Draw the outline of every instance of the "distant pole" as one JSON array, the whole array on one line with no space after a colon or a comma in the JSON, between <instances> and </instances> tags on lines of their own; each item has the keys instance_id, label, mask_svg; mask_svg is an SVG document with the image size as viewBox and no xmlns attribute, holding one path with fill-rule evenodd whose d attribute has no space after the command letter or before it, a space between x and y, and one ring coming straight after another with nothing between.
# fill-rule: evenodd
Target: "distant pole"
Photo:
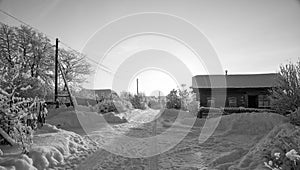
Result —
<instances>
[{"instance_id":1,"label":"distant pole","mask_svg":"<svg viewBox=\"0 0 300 170\"><path fill-rule=\"evenodd\" d=\"M139 94L138 85L138 77L136 81L137 81L137 96Z\"/></svg>"},{"instance_id":2,"label":"distant pole","mask_svg":"<svg viewBox=\"0 0 300 170\"><path fill-rule=\"evenodd\" d=\"M58 108L57 97L58 99L58 43L59 41L57 37L56 39L55 54L55 84L54 99L54 103L56 104L56 108Z\"/></svg>"},{"instance_id":3,"label":"distant pole","mask_svg":"<svg viewBox=\"0 0 300 170\"><path fill-rule=\"evenodd\" d=\"M159 90L159 94L158 99L159 97L159 103L160 101L160 92Z\"/></svg>"}]
</instances>

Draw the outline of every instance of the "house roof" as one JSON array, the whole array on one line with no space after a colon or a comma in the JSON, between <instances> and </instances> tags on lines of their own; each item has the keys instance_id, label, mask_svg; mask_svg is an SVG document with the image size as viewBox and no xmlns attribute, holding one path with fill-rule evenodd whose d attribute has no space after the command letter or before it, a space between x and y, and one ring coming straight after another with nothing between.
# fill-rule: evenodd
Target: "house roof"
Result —
<instances>
[{"instance_id":1,"label":"house roof","mask_svg":"<svg viewBox=\"0 0 300 170\"><path fill-rule=\"evenodd\" d=\"M110 89L88 89L89 91L93 91L94 93L100 97L101 96L110 96L112 94L113 95L117 95L118 96L116 92Z\"/></svg>"},{"instance_id":2,"label":"house roof","mask_svg":"<svg viewBox=\"0 0 300 170\"><path fill-rule=\"evenodd\" d=\"M269 88L273 86L275 78L276 78L277 74L275 73L270 73L266 74L245 74L225 75L198 75L193 77L192 80L192 87L195 88Z\"/></svg>"}]
</instances>

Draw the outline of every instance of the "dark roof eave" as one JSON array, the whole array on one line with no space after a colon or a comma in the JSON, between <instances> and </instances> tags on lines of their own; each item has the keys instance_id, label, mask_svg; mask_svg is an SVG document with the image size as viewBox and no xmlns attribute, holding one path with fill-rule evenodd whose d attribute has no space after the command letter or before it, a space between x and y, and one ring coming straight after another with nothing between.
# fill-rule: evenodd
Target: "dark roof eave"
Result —
<instances>
[{"instance_id":1,"label":"dark roof eave","mask_svg":"<svg viewBox=\"0 0 300 170\"><path fill-rule=\"evenodd\" d=\"M226 88L229 89L227 88L234 89L248 89L263 88L273 88L273 86L271 87L256 87L250 86L252 87L248 86L250 87L193 87L191 88L205 89L212 89L210 88L218 89L222 89Z\"/></svg>"}]
</instances>

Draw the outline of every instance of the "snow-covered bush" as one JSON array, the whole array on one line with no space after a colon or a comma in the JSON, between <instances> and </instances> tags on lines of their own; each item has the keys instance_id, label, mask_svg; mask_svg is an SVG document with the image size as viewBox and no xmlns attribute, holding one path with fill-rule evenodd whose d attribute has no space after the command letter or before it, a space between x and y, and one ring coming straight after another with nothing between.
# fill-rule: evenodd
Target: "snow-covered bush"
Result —
<instances>
[{"instance_id":1,"label":"snow-covered bush","mask_svg":"<svg viewBox=\"0 0 300 170\"><path fill-rule=\"evenodd\" d=\"M129 110L132 110L133 108L132 104L128 101L120 99L116 100L113 101L114 105L118 112L119 113L125 112Z\"/></svg>"},{"instance_id":2,"label":"snow-covered bush","mask_svg":"<svg viewBox=\"0 0 300 170\"><path fill-rule=\"evenodd\" d=\"M286 112L295 111L299 106L300 108L300 58L296 63L292 63L292 62L280 66L280 69L278 75L275 80L274 86L272 90L271 100L271 104L273 108L274 109L278 112L282 114L285 114Z\"/></svg>"},{"instance_id":3,"label":"snow-covered bush","mask_svg":"<svg viewBox=\"0 0 300 170\"><path fill-rule=\"evenodd\" d=\"M144 110L148 108L148 107L145 94L143 93L136 94L134 95L129 92L124 91L120 93L120 99L123 101L127 101L131 103L132 107L132 108L137 109L139 109Z\"/></svg>"},{"instance_id":4,"label":"snow-covered bush","mask_svg":"<svg viewBox=\"0 0 300 170\"><path fill-rule=\"evenodd\" d=\"M300 169L300 156L296 150L298 150L299 149L296 143L292 140L289 138L281 138L274 142L274 143L273 147L263 152L264 166L272 170L296 170Z\"/></svg>"},{"instance_id":5,"label":"snow-covered bush","mask_svg":"<svg viewBox=\"0 0 300 170\"><path fill-rule=\"evenodd\" d=\"M24 154L20 154L22 155L14 156L12 154L12 156L0 158L0 170L19 170L38 170L37 168L33 166L33 160L26 155Z\"/></svg>"},{"instance_id":6,"label":"snow-covered bush","mask_svg":"<svg viewBox=\"0 0 300 170\"><path fill-rule=\"evenodd\" d=\"M145 95L141 93L137 95L135 95L130 97L129 99L133 107L133 108L138 109L144 110L148 108L147 104L146 103Z\"/></svg>"},{"instance_id":7,"label":"snow-covered bush","mask_svg":"<svg viewBox=\"0 0 300 170\"><path fill-rule=\"evenodd\" d=\"M290 117L290 123L294 124L295 125L300 126L300 106L295 112L291 113L289 117Z\"/></svg>"},{"instance_id":8,"label":"snow-covered bush","mask_svg":"<svg viewBox=\"0 0 300 170\"><path fill-rule=\"evenodd\" d=\"M180 109L181 107L181 101L178 94L177 95L178 91L174 89L166 96L167 104L166 102L166 107L169 109L175 108L173 109Z\"/></svg>"},{"instance_id":9,"label":"snow-covered bush","mask_svg":"<svg viewBox=\"0 0 300 170\"><path fill-rule=\"evenodd\" d=\"M30 134L32 134L32 129L26 126L25 118L29 112L29 107L31 104L32 100L28 99L19 98L6 96L0 94L0 132L2 140L10 144L11 145L20 144L24 147L22 148L26 150L27 144L31 142L30 138Z\"/></svg>"},{"instance_id":10,"label":"snow-covered bush","mask_svg":"<svg viewBox=\"0 0 300 170\"><path fill-rule=\"evenodd\" d=\"M296 150L295 149L291 149L291 150L285 153L281 148L274 148L264 163L265 167L266 167L272 170L295 170L300 169L300 156Z\"/></svg>"},{"instance_id":11,"label":"snow-covered bush","mask_svg":"<svg viewBox=\"0 0 300 170\"><path fill-rule=\"evenodd\" d=\"M121 99L103 99L103 101L99 102L97 105L98 108L97 112L102 114L111 112L120 113L125 112L129 110L133 109L133 108L132 104L128 101Z\"/></svg>"},{"instance_id":12,"label":"snow-covered bush","mask_svg":"<svg viewBox=\"0 0 300 170\"><path fill-rule=\"evenodd\" d=\"M187 108L189 112L196 116L197 116L198 113L200 109L199 106L200 106L200 102L198 101L192 101L188 104Z\"/></svg>"},{"instance_id":13,"label":"snow-covered bush","mask_svg":"<svg viewBox=\"0 0 300 170\"><path fill-rule=\"evenodd\" d=\"M182 84L182 88L177 90L173 89L167 96L166 98L167 100L167 108L171 109L171 108L184 110L185 111L189 110L189 107L191 110L191 106L189 106L192 102L196 100L196 96L194 92L193 91L189 91L185 88L185 84Z\"/></svg>"},{"instance_id":14,"label":"snow-covered bush","mask_svg":"<svg viewBox=\"0 0 300 170\"><path fill-rule=\"evenodd\" d=\"M158 99L154 98L150 98L149 100L148 98L148 106L153 109L162 109L164 107L162 101L161 101Z\"/></svg>"},{"instance_id":15,"label":"snow-covered bush","mask_svg":"<svg viewBox=\"0 0 300 170\"><path fill-rule=\"evenodd\" d=\"M100 102L96 105L98 105L98 113L102 113L103 115L103 113L114 112L118 112L118 111L114 104L113 100L108 99L104 99L104 100Z\"/></svg>"}]
</instances>

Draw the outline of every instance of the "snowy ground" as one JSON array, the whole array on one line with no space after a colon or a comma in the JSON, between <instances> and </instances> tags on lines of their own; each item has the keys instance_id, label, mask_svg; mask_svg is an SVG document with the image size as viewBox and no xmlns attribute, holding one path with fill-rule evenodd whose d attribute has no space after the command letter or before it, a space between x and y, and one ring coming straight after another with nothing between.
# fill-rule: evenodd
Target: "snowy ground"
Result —
<instances>
[{"instance_id":1,"label":"snowy ground","mask_svg":"<svg viewBox=\"0 0 300 170\"><path fill-rule=\"evenodd\" d=\"M85 111L76 115L72 110L65 109L55 113L50 114L47 121L52 125L47 125L41 129L35 134L34 143L28 156L13 154L0 157L0 168L5 167L9 170L13 165L17 165L16 169L69 169L166 169L255 169L261 160L257 160L257 147L261 141L268 141L264 137L276 126L286 122L285 118L279 115L266 113L235 114L223 117L214 134L205 143L199 143L198 139L205 121L205 119L198 119L190 130L187 126L195 119L189 112L175 124L172 124L177 117L178 112L174 110L166 110L164 113L157 110L148 110L144 111L134 110L117 116L107 115L99 119L99 115L93 112ZM124 135L136 138L144 138L163 134L171 127L176 130L170 132L175 134L165 135L162 145L168 146L171 138L181 133L187 134L180 142L169 150L158 155L150 157L130 158L118 155L107 151L107 149L102 149L125 138L119 137ZM143 144L139 145L133 142L135 149L129 151L123 148L126 152L142 153L144 146ZM104 120L111 122L116 121L118 124L106 124ZM86 129L80 127L81 123L90 128ZM81 118L88 116L85 121L76 119ZM56 129L53 125L54 125L67 130ZM8 152L7 148L2 148L3 152ZM17 150L10 148L11 153ZM123 121L122 117L126 118L127 122Z\"/></svg>"},{"instance_id":2,"label":"snowy ground","mask_svg":"<svg viewBox=\"0 0 300 170\"><path fill-rule=\"evenodd\" d=\"M262 113L236 114L223 117L215 133L203 144L199 144L198 138L205 120L197 120L193 128L187 130L186 125L193 121L188 112L186 118L176 124L174 133L187 132L187 136L177 145L168 151L156 156L145 158L130 158L111 153L104 149L99 150L90 156L82 163L78 167L78 169L227 169L230 167L240 169L254 169L249 167L258 163L248 158L244 160L241 160L247 155L248 151L252 148L267 134L272 130L274 126L284 123L285 121L283 117L278 115L267 113ZM167 111L161 116L156 123L150 122L142 124L132 121L122 124L113 126L117 132L133 137L147 137L161 134L168 129L176 117L176 111ZM113 142L114 138L121 140L124 138L117 138L118 134L113 134L108 131L103 130L101 131L95 131L90 137L100 145L105 145L105 141ZM144 118L148 120L145 112L139 114L135 114L134 120L138 120L142 122ZM136 150L130 152L139 152L145 146L139 146L135 145ZM167 142L171 136L165 136ZM149 113L150 116L155 113ZM243 162L241 166L239 162Z\"/></svg>"}]
</instances>

